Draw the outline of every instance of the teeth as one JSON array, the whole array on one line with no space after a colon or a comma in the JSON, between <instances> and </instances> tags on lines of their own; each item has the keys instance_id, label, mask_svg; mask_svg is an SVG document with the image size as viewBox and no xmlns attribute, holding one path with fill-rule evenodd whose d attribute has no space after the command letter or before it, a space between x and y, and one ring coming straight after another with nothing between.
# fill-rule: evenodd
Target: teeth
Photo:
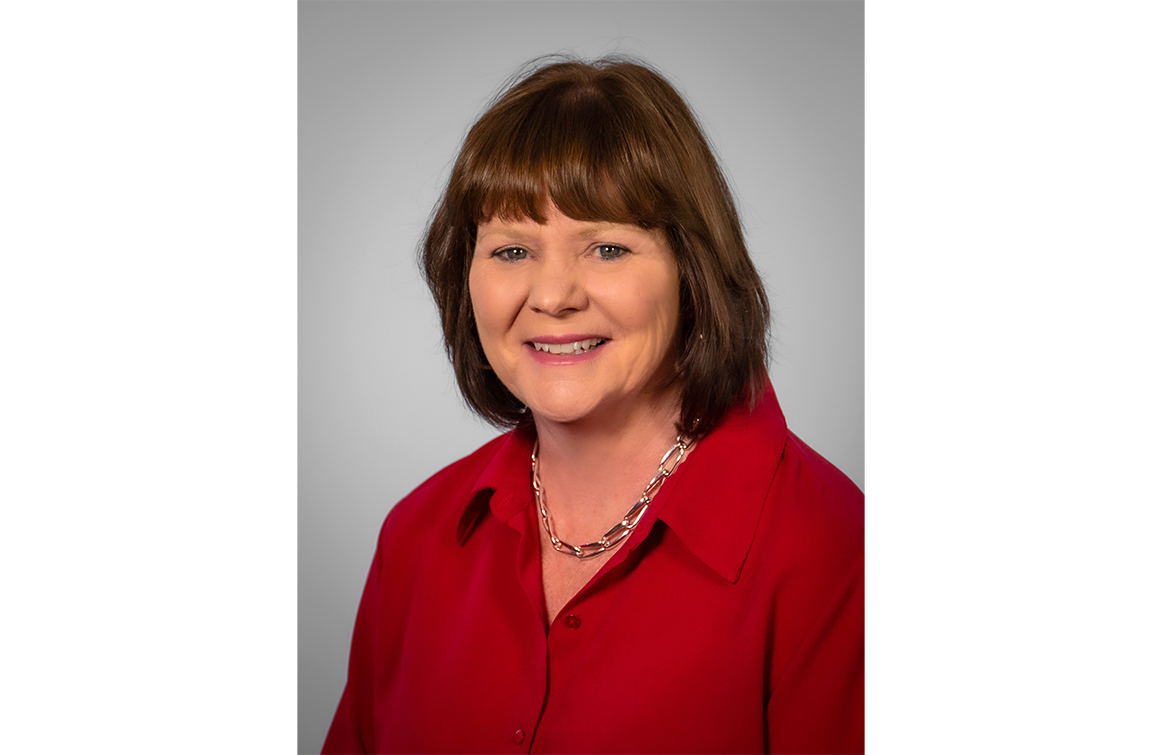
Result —
<instances>
[{"instance_id":1,"label":"teeth","mask_svg":"<svg viewBox=\"0 0 1162 755\"><path fill-rule=\"evenodd\" d=\"M536 350L554 354L577 354L584 353L604 342L604 339L598 338L591 338L575 342L559 344L551 344L535 342L533 344Z\"/></svg>"}]
</instances>

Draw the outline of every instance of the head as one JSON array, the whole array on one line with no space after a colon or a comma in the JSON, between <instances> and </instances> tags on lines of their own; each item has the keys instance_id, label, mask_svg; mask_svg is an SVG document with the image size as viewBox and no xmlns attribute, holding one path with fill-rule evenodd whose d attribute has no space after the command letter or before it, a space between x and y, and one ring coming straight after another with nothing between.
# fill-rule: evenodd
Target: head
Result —
<instances>
[{"instance_id":1,"label":"head","mask_svg":"<svg viewBox=\"0 0 1162 755\"><path fill-rule=\"evenodd\" d=\"M506 386L488 362L478 334L469 283L479 228L499 221L548 223L555 218L639 229L664 245L671 254L677 277L677 308L670 347L655 388L674 387L680 402L679 431L697 437L709 431L735 402L754 399L763 387L769 307L760 278L748 254L730 190L703 132L682 97L663 77L645 65L616 57L591 62L543 60L515 78L470 130L456 160L443 197L433 213L422 247L423 268L439 309L445 341L461 390L470 406L490 422L508 428L529 419L526 407Z\"/></svg>"}]
</instances>

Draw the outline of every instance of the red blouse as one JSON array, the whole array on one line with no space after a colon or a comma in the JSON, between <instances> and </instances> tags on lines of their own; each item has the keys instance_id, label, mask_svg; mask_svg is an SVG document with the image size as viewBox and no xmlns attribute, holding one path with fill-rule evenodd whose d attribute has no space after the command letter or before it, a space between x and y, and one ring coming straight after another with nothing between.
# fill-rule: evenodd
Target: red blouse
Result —
<instances>
[{"instance_id":1,"label":"red blouse","mask_svg":"<svg viewBox=\"0 0 1162 755\"><path fill-rule=\"evenodd\" d=\"M538 525L530 479L531 438L520 432L507 433L433 476L391 510L383 526L355 623L347 683L322 752L737 753L747 752L844 753L863 751L863 494L852 482L790 432L770 386L753 412L737 407L693 452L661 488L638 529L548 625L541 584Z\"/></svg>"}]
</instances>

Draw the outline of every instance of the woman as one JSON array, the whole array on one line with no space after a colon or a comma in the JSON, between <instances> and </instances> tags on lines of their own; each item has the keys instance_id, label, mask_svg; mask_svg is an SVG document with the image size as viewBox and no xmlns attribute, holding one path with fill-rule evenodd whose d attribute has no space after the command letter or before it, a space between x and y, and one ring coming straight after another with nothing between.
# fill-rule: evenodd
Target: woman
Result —
<instances>
[{"instance_id":1,"label":"woman","mask_svg":"<svg viewBox=\"0 0 1162 755\"><path fill-rule=\"evenodd\" d=\"M746 248L733 200L707 141L683 99L660 75L638 62L605 59L543 63L509 87L470 130L424 240L423 263L461 390L474 411L510 431L433 476L392 509L384 524L356 620L347 683L323 752L862 752L862 493L843 475L789 432L765 372L768 302Z\"/></svg>"}]
</instances>

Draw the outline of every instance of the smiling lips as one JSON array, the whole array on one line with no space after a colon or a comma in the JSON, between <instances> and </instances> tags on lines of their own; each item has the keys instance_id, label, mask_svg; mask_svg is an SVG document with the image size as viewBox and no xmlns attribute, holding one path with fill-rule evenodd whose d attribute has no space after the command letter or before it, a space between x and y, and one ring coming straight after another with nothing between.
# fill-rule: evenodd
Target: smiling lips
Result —
<instances>
[{"instance_id":1,"label":"smiling lips","mask_svg":"<svg viewBox=\"0 0 1162 755\"><path fill-rule=\"evenodd\" d=\"M544 352L556 355L577 355L587 353L599 345L604 343L605 339L596 337L562 343L551 343L536 341L530 342L537 352Z\"/></svg>"}]
</instances>

